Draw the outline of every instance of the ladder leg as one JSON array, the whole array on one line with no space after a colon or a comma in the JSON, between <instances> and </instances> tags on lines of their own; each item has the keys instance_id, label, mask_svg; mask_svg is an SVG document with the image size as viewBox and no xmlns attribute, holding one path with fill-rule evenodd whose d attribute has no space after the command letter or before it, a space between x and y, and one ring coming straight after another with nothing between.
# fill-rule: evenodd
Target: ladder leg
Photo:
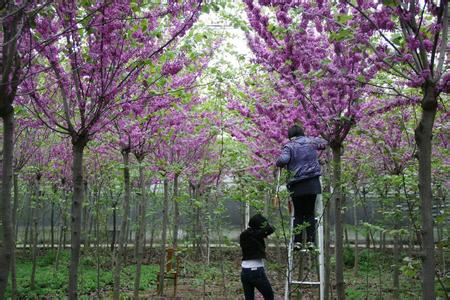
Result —
<instances>
[{"instance_id":1,"label":"ladder leg","mask_svg":"<svg viewBox=\"0 0 450 300\"><path fill-rule=\"evenodd\" d=\"M320 292L320 300L326 299L325 298L324 292L325 288L325 284L324 280L325 274L324 255L323 222L324 210L322 198L322 194L318 194L316 201L316 215L319 216L317 233L318 237L319 258L319 270Z\"/></svg>"},{"instance_id":2,"label":"ladder leg","mask_svg":"<svg viewBox=\"0 0 450 300\"><path fill-rule=\"evenodd\" d=\"M307 286L318 286L320 290L320 300L324 300L325 296L324 292L325 288L325 284L324 280L325 274L324 246L323 225L323 215L324 209L322 199L322 195L318 193L316 200L315 215L317 227L316 233L317 237L316 240L319 253L309 253L308 250L300 250L299 254L300 256L304 252L308 261L311 262L309 272L313 269L314 262L317 258L319 272L318 273L318 281L301 279L301 280L292 280L292 274L294 270L293 253L294 244L293 241L293 222L294 218L293 211L291 213L290 240L288 250L288 264L285 287L285 300L290 300L291 288L292 283Z\"/></svg>"},{"instance_id":3,"label":"ladder leg","mask_svg":"<svg viewBox=\"0 0 450 300\"><path fill-rule=\"evenodd\" d=\"M285 289L284 300L290 300L290 288L292 279L293 265L293 229L294 213L292 208L291 212L290 221L289 239L288 250L287 248L288 254L288 262L286 274Z\"/></svg>"}]
</instances>

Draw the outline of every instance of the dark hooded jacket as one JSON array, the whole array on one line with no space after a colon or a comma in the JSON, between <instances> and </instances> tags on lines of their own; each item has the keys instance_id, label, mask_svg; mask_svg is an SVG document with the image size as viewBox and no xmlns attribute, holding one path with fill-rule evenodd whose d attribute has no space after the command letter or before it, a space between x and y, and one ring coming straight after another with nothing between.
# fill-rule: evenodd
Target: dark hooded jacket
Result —
<instances>
[{"instance_id":1,"label":"dark hooded jacket","mask_svg":"<svg viewBox=\"0 0 450 300\"><path fill-rule=\"evenodd\" d=\"M249 221L249 227L241 233L240 238L240 244L242 252L243 260L259 259L266 258L265 245L264 238L265 238L274 232L275 228L268 223L267 219L260 214L255 214Z\"/></svg>"}]
</instances>

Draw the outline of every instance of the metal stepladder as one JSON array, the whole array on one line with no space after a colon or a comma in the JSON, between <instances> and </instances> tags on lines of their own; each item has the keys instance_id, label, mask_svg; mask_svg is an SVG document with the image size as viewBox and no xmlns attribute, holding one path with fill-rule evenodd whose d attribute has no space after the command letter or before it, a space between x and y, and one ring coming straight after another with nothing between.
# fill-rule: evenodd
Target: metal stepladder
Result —
<instances>
[{"instance_id":1,"label":"metal stepladder","mask_svg":"<svg viewBox=\"0 0 450 300\"><path fill-rule=\"evenodd\" d=\"M294 262L293 252L294 250L294 237L293 233L294 217L294 210L290 202L289 212L290 210L290 224L288 250L288 267L286 273L285 289L284 300L290 300L291 292L291 286L294 284L308 286L319 286L320 300L324 299L325 282L323 280L325 276L324 253L323 224L323 216L324 208L321 194L318 194L316 200L315 208L316 224L316 238L319 254L317 255L319 268L318 281L298 280L293 280ZM281 169L279 169L277 179L277 194L279 189L279 185ZM302 255L302 249L299 254Z\"/></svg>"}]
</instances>

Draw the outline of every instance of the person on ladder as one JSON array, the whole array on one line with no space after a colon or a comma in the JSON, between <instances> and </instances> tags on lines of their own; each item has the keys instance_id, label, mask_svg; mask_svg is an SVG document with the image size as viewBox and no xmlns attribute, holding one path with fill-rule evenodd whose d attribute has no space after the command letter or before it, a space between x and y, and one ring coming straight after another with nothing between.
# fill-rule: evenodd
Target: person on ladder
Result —
<instances>
[{"instance_id":1,"label":"person on ladder","mask_svg":"<svg viewBox=\"0 0 450 300\"><path fill-rule=\"evenodd\" d=\"M315 208L316 196L321 193L321 186L319 178L321 175L321 170L318 158L317 150L322 150L326 148L327 143L323 138L309 137L305 136L304 131L300 126L295 125L288 129L288 137L290 141L284 146L281 153L276 162L276 166L282 168L286 168L292 175L287 184L287 188L290 193L294 210L294 228L303 225L306 221L308 224L306 231L307 241L313 245L315 241ZM302 248L302 232L294 231L294 249L298 250Z\"/></svg>"}]
</instances>

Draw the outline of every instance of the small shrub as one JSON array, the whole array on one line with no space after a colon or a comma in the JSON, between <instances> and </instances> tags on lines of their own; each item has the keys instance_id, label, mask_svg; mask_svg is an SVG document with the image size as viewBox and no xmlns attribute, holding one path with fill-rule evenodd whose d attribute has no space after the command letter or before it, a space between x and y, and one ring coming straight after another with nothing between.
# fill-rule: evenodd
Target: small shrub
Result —
<instances>
[{"instance_id":1,"label":"small shrub","mask_svg":"<svg viewBox=\"0 0 450 300\"><path fill-rule=\"evenodd\" d=\"M346 267L353 268L354 266L354 259L355 261L354 251L352 248L348 247L347 247L345 248L344 249L344 264Z\"/></svg>"}]
</instances>

